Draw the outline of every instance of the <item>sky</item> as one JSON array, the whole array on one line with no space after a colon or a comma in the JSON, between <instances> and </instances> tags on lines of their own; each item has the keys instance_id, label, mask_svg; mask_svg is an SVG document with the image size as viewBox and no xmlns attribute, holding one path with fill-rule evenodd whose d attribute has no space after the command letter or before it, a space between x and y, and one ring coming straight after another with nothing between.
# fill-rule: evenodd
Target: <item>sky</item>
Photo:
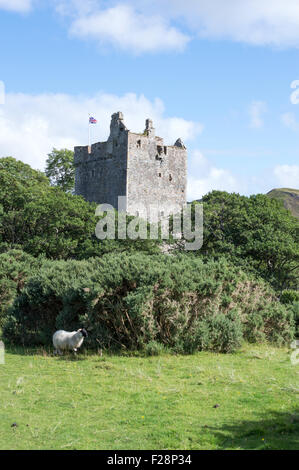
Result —
<instances>
[{"instance_id":1,"label":"sky","mask_svg":"<svg viewBox=\"0 0 299 470\"><path fill-rule=\"evenodd\" d=\"M126 126L134 132L143 132L146 117L152 119L158 135L171 145L180 137L188 148L188 200L198 199L213 189L249 194L265 193L276 187L299 188L299 0L111 0L0 0L0 157L12 156L44 171L47 154L54 148L70 148L88 143L88 113L92 114L99 122L92 127L92 143L108 138L111 113L123 111Z\"/></svg>"}]
</instances>

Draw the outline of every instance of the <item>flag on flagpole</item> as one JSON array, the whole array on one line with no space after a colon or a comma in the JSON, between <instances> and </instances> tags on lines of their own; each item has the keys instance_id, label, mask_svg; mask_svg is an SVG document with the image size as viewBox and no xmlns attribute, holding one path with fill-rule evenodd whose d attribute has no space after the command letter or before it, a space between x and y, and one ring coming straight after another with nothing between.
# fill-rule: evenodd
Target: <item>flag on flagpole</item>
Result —
<instances>
[{"instance_id":1,"label":"flag on flagpole","mask_svg":"<svg viewBox=\"0 0 299 470\"><path fill-rule=\"evenodd\" d=\"M91 128L90 124L97 124L97 119L96 119L89 114L89 118L88 131L88 144L90 148L91 142Z\"/></svg>"}]
</instances>

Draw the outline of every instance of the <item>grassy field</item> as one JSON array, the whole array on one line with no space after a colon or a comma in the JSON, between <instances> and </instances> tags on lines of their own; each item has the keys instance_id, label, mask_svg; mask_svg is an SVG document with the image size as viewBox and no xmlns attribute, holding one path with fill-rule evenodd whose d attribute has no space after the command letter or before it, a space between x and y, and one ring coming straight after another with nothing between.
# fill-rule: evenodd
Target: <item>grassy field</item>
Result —
<instances>
[{"instance_id":1,"label":"grassy field","mask_svg":"<svg viewBox=\"0 0 299 470\"><path fill-rule=\"evenodd\" d=\"M253 346L245 345L238 354L228 355L201 353L191 356L164 355L156 357L101 356L82 354L77 356L55 357L45 351L6 350L6 365L0 365L0 449L228 449L299 449L299 408L298 404L299 382L299 367L291 364L289 350L263 346Z\"/></svg>"}]
</instances>

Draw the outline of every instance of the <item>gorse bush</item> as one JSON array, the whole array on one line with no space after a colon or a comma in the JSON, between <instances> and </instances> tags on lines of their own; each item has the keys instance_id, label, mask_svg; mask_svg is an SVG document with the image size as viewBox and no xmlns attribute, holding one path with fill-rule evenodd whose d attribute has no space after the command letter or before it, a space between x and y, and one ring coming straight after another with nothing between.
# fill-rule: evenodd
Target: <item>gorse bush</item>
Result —
<instances>
[{"instance_id":1,"label":"gorse bush","mask_svg":"<svg viewBox=\"0 0 299 470\"><path fill-rule=\"evenodd\" d=\"M294 302L292 305L292 312L293 310L296 326L296 338L298 338L299 340L299 302Z\"/></svg>"},{"instance_id":2,"label":"gorse bush","mask_svg":"<svg viewBox=\"0 0 299 470\"><path fill-rule=\"evenodd\" d=\"M4 319L4 315L8 308L13 302L16 297L20 293L29 277L31 277L41 264L41 260L36 259L20 250L10 250L10 251L0 254L0 327L2 324Z\"/></svg>"},{"instance_id":3,"label":"gorse bush","mask_svg":"<svg viewBox=\"0 0 299 470\"><path fill-rule=\"evenodd\" d=\"M178 352L192 352L198 350L209 350L221 352L233 351L239 347L243 339L250 341L269 341L282 344L291 340L294 334L294 322L292 310L280 304L271 288L264 282L249 277L237 267L229 265L224 259L206 262L191 256L152 256L139 254L111 254L82 261L45 261L36 276L30 279L8 312L4 327L4 335L10 341L26 345L50 343L53 332L58 328L70 330L83 326L91 333L86 344L95 347L145 350L150 355L159 350L158 344Z\"/></svg>"},{"instance_id":4,"label":"gorse bush","mask_svg":"<svg viewBox=\"0 0 299 470\"><path fill-rule=\"evenodd\" d=\"M296 325L296 337L299 338L299 291L291 290L286 290L281 293L280 301L284 304L289 304L294 314L295 321Z\"/></svg>"},{"instance_id":5,"label":"gorse bush","mask_svg":"<svg viewBox=\"0 0 299 470\"><path fill-rule=\"evenodd\" d=\"M284 304L291 304L295 302L299 302L299 291L291 290L286 290L281 293L280 301Z\"/></svg>"},{"instance_id":6,"label":"gorse bush","mask_svg":"<svg viewBox=\"0 0 299 470\"><path fill-rule=\"evenodd\" d=\"M145 345L144 349L145 355L150 356L157 356L167 351L167 350L164 345L156 341L150 341Z\"/></svg>"},{"instance_id":7,"label":"gorse bush","mask_svg":"<svg viewBox=\"0 0 299 470\"><path fill-rule=\"evenodd\" d=\"M60 328L71 329L76 328L79 314L76 310L76 305L69 305L72 310L69 316L65 310L63 314L64 321L61 321L62 310L66 302L65 297L70 290L81 289L83 278L88 278L89 272L89 267L87 262L82 261L68 261L70 262L57 261L53 262L46 260L37 274L30 279L20 295L16 298L12 309L7 310L7 317L8 321L5 322L4 333L10 340L19 344L49 344L55 329Z\"/></svg>"}]
</instances>

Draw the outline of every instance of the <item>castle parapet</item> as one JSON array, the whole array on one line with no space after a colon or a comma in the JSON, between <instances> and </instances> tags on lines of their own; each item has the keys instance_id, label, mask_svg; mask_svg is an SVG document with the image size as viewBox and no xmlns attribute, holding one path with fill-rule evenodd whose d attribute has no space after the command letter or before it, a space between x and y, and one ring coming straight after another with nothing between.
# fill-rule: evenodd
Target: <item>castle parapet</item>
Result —
<instances>
[{"instance_id":1,"label":"castle parapet","mask_svg":"<svg viewBox=\"0 0 299 470\"><path fill-rule=\"evenodd\" d=\"M155 128L153 126L153 121L150 119L146 119L146 123L145 133L148 137L153 138L155 137Z\"/></svg>"}]
</instances>

